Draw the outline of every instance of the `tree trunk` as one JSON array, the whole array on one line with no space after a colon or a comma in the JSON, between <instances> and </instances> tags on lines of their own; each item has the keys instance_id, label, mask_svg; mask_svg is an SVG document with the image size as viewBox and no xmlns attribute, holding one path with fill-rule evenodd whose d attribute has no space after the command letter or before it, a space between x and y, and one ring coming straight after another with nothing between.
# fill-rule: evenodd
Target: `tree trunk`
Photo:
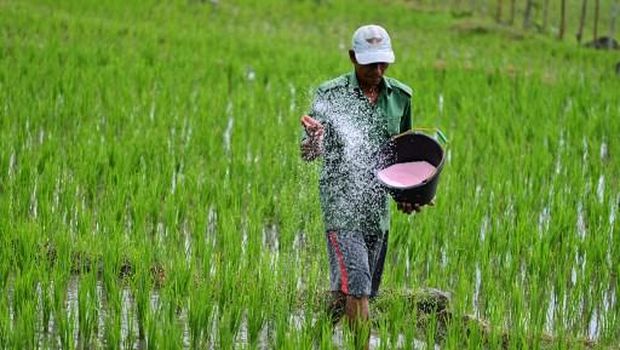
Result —
<instances>
[{"instance_id":1,"label":"tree trunk","mask_svg":"<svg viewBox=\"0 0 620 350\"><path fill-rule=\"evenodd\" d=\"M593 41L597 41L596 40L598 36L598 24L599 20L600 4L600 0L595 0L595 6L593 30Z\"/></svg>"},{"instance_id":2,"label":"tree trunk","mask_svg":"<svg viewBox=\"0 0 620 350\"><path fill-rule=\"evenodd\" d=\"M616 19L618 15L620 12L620 3L616 2L612 5L612 7L609 26L609 32L608 36L611 38L615 38L615 25Z\"/></svg>"},{"instance_id":3,"label":"tree trunk","mask_svg":"<svg viewBox=\"0 0 620 350\"><path fill-rule=\"evenodd\" d=\"M587 0L582 0L582 4L581 11L579 27L576 37L579 44L581 44L586 15L587 5Z\"/></svg>"},{"instance_id":4,"label":"tree trunk","mask_svg":"<svg viewBox=\"0 0 620 350\"><path fill-rule=\"evenodd\" d=\"M511 0L510 15L509 23L511 26L514 22L516 9L516 0Z\"/></svg>"},{"instance_id":5,"label":"tree trunk","mask_svg":"<svg viewBox=\"0 0 620 350\"><path fill-rule=\"evenodd\" d=\"M495 19L497 23L501 23L502 9L502 0L498 0L497 3L496 15Z\"/></svg>"},{"instance_id":6,"label":"tree trunk","mask_svg":"<svg viewBox=\"0 0 620 350\"><path fill-rule=\"evenodd\" d=\"M559 30L558 37L559 40L563 40L565 30L566 20L566 0L561 0L561 13L560 26Z\"/></svg>"},{"instance_id":7,"label":"tree trunk","mask_svg":"<svg viewBox=\"0 0 620 350\"><path fill-rule=\"evenodd\" d=\"M453 5L452 5L454 13L460 13L461 11L461 0L453 0Z\"/></svg>"},{"instance_id":8,"label":"tree trunk","mask_svg":"<svg viewBox=\"0 0 620 350\"><path fill-rule=\"evenodd\" d=\"M531 24L531 16L533 4L533 0L527 0L525 9L524 14L523 28L526 29L530 28Z\"/></svg>"},{"instance_id":9,"label":"tree trunk","mask_svg":"<svg viewBox=\"0 0 620 350\"><path fill-rule=\"evenodd\" d=\"M548 16L549 4L549 0L544 0L543 3L543 16L542 31L545 32L546 32L548 25Z\"/></svg>"}]
</instances>

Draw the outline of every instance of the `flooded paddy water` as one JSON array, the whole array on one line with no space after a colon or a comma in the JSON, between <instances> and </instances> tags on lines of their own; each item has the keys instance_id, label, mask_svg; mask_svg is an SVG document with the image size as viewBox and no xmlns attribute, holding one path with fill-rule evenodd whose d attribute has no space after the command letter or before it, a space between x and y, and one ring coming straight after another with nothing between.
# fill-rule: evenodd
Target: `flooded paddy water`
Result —
<instances>
[{"instance_id":1,"label":"flooded paddy water","mask_svg":"<svg viewBox=\"0 0 620 350\"><path fill-rule=\"evenodd\" d=\"M249 346L265 349L274 347L277 332L301 332L320 323L321 312L315 304L308 312L306 299L290 310L283 329L281 322L264 315L251 332L248 305L241 305L231 316L216 303L204 306L210 308L208 320L204 320L203 327L190 330L192 323L189 309L193 306L192 296L181 298L175 305L162 303L162 283L150 285L146 290L138 291L131 281L134 268L128 261L121 267L117 286L107 291L102 271L95 271L102 265L94 261L73 259L76 273L64 277L61 287L51 280L46 284L35 282L33 317L35 321L34 342L38 348L63 347L118 347L130 349L144 349L159 341L144 313L157 317L169 312L168 317L176 331L178 346L184 348L222 348L224 340L234 342L236 348ZM542 291L543 328L549 342L553 345L554 333L559 327L573 330L576 344L592 347L614 321L613 311L617 306L616 283L611 279L599 287L590 285L583 291L566 291L562 295L554 286ZM487 319L489 279L482 277L481 261L475 264L472 294L472 314L470 319L485 327L488 336L510 337L510 326L490 325ZM426 328L415 330L415 338L406 337L402 332L392 336L375 329L371 335L370 348L377 349L385 347L425 349L430 345L423 340ZM270 268L277 269L281 253L280 242L281 228L273 223L262 228L261 248L266 252L262 258L270 261ZM416 312L405 302L416 295L387 289L387 296L378 304L393 302L400 305L400 313L413 315L409 326L413 328L424 313ZM9 322L8 329L17 329L15 277L11 275L5 282ZM588 271L585 254L576 253L568 281L575 287ZM299 230L291 244L295 255L290 262L300 267L303 259L298 253L308 248L305 233ZM479 238L482 243L492 237L493 220L485 215L480 222ZM579 205L575 217L575 235L580 241L586 238L583 209ZM205 242L216 232L217 211L213 207L209 210ZM338 325L332 333L332 343L338 347L347 347L342 325ZM520 265L518 276L520 290L531 290L526 265ZM540 231L553 218L545 206L539 216L538 225ZM619 195L611 201L608 223L614 225L618 206ZM192 239L186 238L183 243L186 259L191 259ZM297 293L309 288L302 274L296 285ZM248 236L241 237L242 256L247 256ZM442 267L449 264L444 251L451 249L449 244L443 246ZM146 310L140 311L135 297L144 298ZM59 309L48 309L51 298L58 300ZM230 316L235 318L232 328L223 328L222 322L231 322ZM211 268L210 275L217 279L221 271ZM565 316L576 313L582 316L570 321ZM612 253L612 247L608 246L604 254L607 259ZM158 235L165 235L165 229L158 228ZM439 349L441 342L430 346ZM407 275L411 274L407 259ZM524 318L525 323L536 321ZM379 319L385 317L380 310ZM224 330L231 333L219 335ZM505 212L510 217L515 213ZM305 298L301 293L296 298ZM166 273L158 270L160 276Z\"/></svg>"}]
</instances>

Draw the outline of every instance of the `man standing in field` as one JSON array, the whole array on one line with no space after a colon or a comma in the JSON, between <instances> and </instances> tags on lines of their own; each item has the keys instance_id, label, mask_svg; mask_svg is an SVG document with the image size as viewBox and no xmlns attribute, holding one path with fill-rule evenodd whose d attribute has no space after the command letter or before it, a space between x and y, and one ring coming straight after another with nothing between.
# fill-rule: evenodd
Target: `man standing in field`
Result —
<instances>
[{"instance_id":1,"label":"man standing in field","mask_svg":"<svg viewBox=\"0 0 620 350\"><path fill-rule=\"evenodd\" d=\"M335 324L345 312L350 325L359 336L360 327L367 329L369 316L369 298L376 296L381 279L387 245L389 222L389 196L375 178L375 173L380 163L380 148L392 136L411 129L411 88L397 80L383 76L389 65L395 61L390 38L385 29L376 25L365 25L355 31L349 56L354 67L354 71L321 84L316 92L310 113L300 119L306 133L301 143L301 156L306 162L321 157L323 161L319 184L322 213L325 226L330 268L330 278L333 301L330 311ZM410 203L398 203L398 208L408 214L421 208ZM368 338L361 339L358 335L358 345L368 346Z\"/></svg>"}]
</instances>

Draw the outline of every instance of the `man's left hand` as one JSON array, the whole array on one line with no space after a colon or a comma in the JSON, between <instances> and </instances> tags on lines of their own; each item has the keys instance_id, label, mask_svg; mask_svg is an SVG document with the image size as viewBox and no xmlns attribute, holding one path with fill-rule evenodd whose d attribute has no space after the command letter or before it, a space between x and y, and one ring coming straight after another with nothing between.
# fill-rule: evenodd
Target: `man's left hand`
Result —
<instances>
[{"instance_id":1,"label":"man's left hand","mask_svg":"<svg viewBox=\"0 0 620 350\"><path fill-rule=\"evenodd\" d=\"M404 202L397 202L397 206L399 210L403 212L403 213L410 214L414 212L420 212L423 206L420 205L416 203ZM431 201L428 205L432 206L433 204L434 206L434 201Z\"/></svg>"}]
</instances>

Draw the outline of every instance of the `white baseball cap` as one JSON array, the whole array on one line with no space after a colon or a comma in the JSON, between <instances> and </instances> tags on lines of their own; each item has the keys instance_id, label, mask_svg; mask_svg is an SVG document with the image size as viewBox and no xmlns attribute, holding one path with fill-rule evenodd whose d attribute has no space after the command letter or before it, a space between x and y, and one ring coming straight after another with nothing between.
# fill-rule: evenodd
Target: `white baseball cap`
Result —
<instances>
[{"instance_id":1,"label":"white baseball cap","mask_svg":"<svg viewBox=\"0 0 620 350\"><path fill-rule=\"evenodd\" d=\"M352 42L352 46L357 62L362 65L381 62L392 63L395 61L395 56L391 44L391 40L386 30L382 27L377 25L372 24L370 25L365 25L357 29L353 35Z\"/></svg>"}]
</instances>

